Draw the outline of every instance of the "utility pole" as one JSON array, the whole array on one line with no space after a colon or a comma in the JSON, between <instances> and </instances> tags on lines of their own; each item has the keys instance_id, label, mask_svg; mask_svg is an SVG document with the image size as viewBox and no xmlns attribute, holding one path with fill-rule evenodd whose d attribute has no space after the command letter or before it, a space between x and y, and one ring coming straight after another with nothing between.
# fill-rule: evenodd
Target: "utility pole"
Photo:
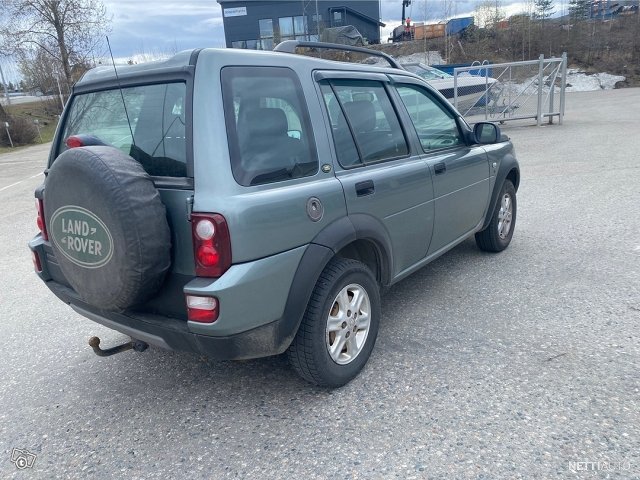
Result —
<instances>
[{"instance_id":1,"label":"utility pole","mask_svg":"<svg viewBox=\"0 0 640 480\"><path fill-rule=\"evenodd\" d=\"M2 69L2 67L0 64L0 79L1 79L5 94L6 99L7 101L7 105L11 105L11 101L9 95L7 87Z\"/></svg>"},{"instance_id":2,"label":"utility pole","mask_svg":"<svg viewBox=\"0 0 640 480\"><path fill-rule=\"evenodd\" d=\"M318 0L315 0L316 20L316 24L317 34L318 38L317 41L320 41L320 21L318 4Z\"/></svg>"},{"instance_id":3,"label":"utility pole","mask_svg":"<svg viewBox=\"0 0 640 480\"><path fill-rule=\"evenodd\" d=\"M305 38L308 42L311 38L311 33L312 31L310 25L308 12L310 4L312 0L301 0L302 4L303 16L305 24ZM318 41L320 41L320 26L319 13L318 0L315 0L315 14L316 32L318 37Z\"/></svg>"},{"instance_id":4,"label":"utility pole","mask_svg":"<svg viewBox=\"0 0 640 480\"><path fill-rule=\"evenodd\" d=\"M308 18L307 16L306 9L306 2L305 0L301 0L302 4L302 15L304 28L304 32L305 40L309 40ZM294 25L294 29L295 31L295 27Z\"/></svg>"}]
</instances>

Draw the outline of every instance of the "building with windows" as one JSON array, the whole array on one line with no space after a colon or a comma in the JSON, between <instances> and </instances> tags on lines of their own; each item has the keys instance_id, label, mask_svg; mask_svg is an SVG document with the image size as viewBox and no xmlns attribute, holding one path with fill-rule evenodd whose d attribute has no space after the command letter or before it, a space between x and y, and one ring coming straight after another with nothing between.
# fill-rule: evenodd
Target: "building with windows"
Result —
<instances>
[{"instance_id":1,"label":"building with windows","mask_svg":"<svg viewBox=\"0 0 640 480\"><path fill-rule=\"evenodd\" d=\"M609 19L618 15L624 15L637 14L640 6L640 0L619 0L615 1L611 0L593 0L589 6L589 17L595 19Z\"/></svg>"},{"instance_id":2,"label":"building with windows","mask_svg":"<svg viewBox=\"0 0 640 480\"><path fill-rule=\"evenodd\" d=\"M380 0L294 0L286 1L244 0L217 0L222 9L226 46L230 48L240 48L270 50L281 41L294 39L316 41L324 28L353 25L369 43L380 43L380 27L385 25L380 22Z\"/></svg>"}]
</instances>

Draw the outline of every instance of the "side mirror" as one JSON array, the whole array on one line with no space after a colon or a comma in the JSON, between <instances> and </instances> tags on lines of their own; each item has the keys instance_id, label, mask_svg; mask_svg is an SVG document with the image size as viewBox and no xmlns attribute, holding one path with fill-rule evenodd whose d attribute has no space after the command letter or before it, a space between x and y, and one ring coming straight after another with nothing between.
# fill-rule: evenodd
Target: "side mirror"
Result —
<instances>
[{"instance_id":1,"label":"side mirror","mask_svg":"<svg viewBox=\"0 0 640 480\"><path fill-rule=\"evenodd\" d=\"M475 138L477 144L492 144L496 143L502 139L502 135L498 126L492 123L488 122L482 122L475 124L473 131Z\"/></svg>"}]
</instances>

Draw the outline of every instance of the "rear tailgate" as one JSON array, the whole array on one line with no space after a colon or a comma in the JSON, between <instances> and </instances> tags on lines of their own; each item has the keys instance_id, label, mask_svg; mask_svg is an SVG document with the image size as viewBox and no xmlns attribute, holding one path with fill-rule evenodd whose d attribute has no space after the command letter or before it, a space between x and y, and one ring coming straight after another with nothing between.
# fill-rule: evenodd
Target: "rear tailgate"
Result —
<instances>
[{"instance_id":1,"label":"rear tailgate","mask_svg":"<svg viewBox=\"0 0 640 480\"><path fill-rule=\"evenodd\" d=\"M171 264L162 287L145 303L131 308L131 312L155 313L186 320L186 308L182 287L195 276L191 230L189 212L193 192L191 134L191 86L192 68L183 69L174 75L162 75L162 83L155 79L126 79L116 84L80 85L68 103L57 131L50 159L50 167L60 153L67 149L66 140L73 136L90 136L105 145L114 146L137 160L151 177L165 207L171 238ZM43 271L41 275L45 281L53 281L68 287L70 286L61 269L50 242L36 236L32 245L38 244ZM36 191L36 198L44 199L44 185Z\"/></svg>"}]
</instances>

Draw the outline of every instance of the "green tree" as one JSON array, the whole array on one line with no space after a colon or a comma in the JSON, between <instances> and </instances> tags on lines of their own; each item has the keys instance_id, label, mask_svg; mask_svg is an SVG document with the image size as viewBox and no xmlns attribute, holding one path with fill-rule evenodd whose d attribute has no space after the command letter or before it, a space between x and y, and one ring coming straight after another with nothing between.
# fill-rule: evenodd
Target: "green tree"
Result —
<instances>
[{"instance_id":1,"label":"green tree","mask_svg":"<svg viewBox=\"0 0 640 480\"><path fill-rule=\"evenodd\" d=\"M535 0L534 5L534 14L536 19L540 20L543 28L544 26L545 20L549 19L555 12L555 2L552 0Z\"/></svg>"},{"instance_id":2,"label":"green tree","mask_svg":"<svg viewBox=\"0 0 640 480\"><path fill-rule=\"evenodd\" d=\"M570 0L569 5L569 10L570 18L574 21L579 21L588 18L590 13L591 4L591 0Z\"/></svg>"}]
</instances>

